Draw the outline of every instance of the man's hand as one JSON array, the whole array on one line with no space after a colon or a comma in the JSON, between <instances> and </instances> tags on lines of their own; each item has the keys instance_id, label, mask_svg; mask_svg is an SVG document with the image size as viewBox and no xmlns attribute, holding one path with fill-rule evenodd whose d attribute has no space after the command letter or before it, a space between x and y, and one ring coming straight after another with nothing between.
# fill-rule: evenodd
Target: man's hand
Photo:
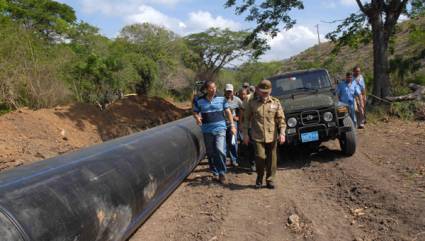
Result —
<instances>
[{"instance_id":1,"label":"man's hand","mask_svg":"<svg viewBox=\"0 0 425 241\"><path fill-rule=\"evenodd\" d=\"M195 115L196 124L200 126L201 124L202 126L202 119L198 114L196 117Z\"/></svg>"},{"instance_id":2,"label":"man's hand","mask_svg":"<svg viewBox=\"0 0 425 241\"><path fill-rule=\"evenodd\" d=\"M285 143L286 140L285 135L281 134L279 136L279 144L281 144L281 145Z\"/></svg>"},{"instance_id":3,"label":"man's hand","mask_svg":"<svg viewBox=\"0 0 425 241\"><path fill-rule=\"evenodd\" d=\"M237 133L237 131L234 125L231 126L231 131L233 135L236 135Z\"/></svg>"},{"instance_id":4,"label":"man's hand","mask_svg":"<svg viewBox=\"0 0 425 241\"><path fill-rule=\"evenodd\" d=\"M234 116L233 119L235 121L239 121L239 117L238 116Z\"/></svg>"},{"instance_id":5,"label":"man's hand","mask_svg":"<svg viewBox=\"0 0 425 241\"><path fill-rule=\"evenodd\" d=\"M249 141L249 136L246 134L244 134L243 139L243 143L244 145L248 145L250 140Z\"/></svg>"}]
</instances>

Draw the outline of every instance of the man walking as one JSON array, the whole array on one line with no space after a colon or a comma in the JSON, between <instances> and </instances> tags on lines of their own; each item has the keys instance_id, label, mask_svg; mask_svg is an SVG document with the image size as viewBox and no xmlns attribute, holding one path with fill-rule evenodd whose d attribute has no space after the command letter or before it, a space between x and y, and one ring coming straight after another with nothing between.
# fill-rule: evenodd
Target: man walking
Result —
<instances>
[{"instance_id":1,"label":"man walking","mask_svg":"<svg viewBox=\"0 0 425 241\"><path fill-rule=\"evenodd\" d=\"M205 83L206 94L195 101L193 109L193 115L198 125L201 125L201 128L204 135L204 139L210 170L214 176L218 176L219 183L226 184L226 179L225 174L227 170L226 165L226 144L225 140L226 132L226 125L225 114L230 123L232 135L236 135L236 129L233 121L233 117L230 111L229 106L225 98L223 97L216 96L217 89L215 84L212 80Z\"/></svg>"},{"instance_id":2,"label":"man walking","mask_svg":"<svg viewBox=\"0 0 425 241\"><path fill-rule=\"evenodd\" d=\"M251 93L251 95L248 95L249 91L249 85L248 83L248 88L245 88L241 89L239 96L240 96L243 103L241 110L240 108L239 125L239 130L241 134L242 145L240 146L241 150L241 152L244 157L245 162L248 162L250 169L251 172L256 172L255 159L254 147L252 142L250 139L249 144L244 144L243 137L244 139L245 134L243 129L244 117L244 111L245 107L249 101L250 99L254 97L255 93ZM251 129L249 126L248 131L248 133L247 133L250 138L251 134Z\"/></svg>"},{"instance_id":3,"label":"man walking","mask_svg":"<svg viewBox=\"0 0 425 241\"><path fill-rule=\"evenodd\" d=\"M239 166L238 153L237 133L235 136L232 132L232 127L238 128L239 112L242 108L243 103L240 98L234 95L234 88L232 84L226 84L225 89L225 96L231 112L233 117L233 121L234 125L232 126L230 121L228 119L227 122L226 140L227 146L227 152L231 160L232 165L235 167Z\"/></svg>"},{"instance_id":4,"label":"man walking","mask_svg":"<svg viewBox=\"0 0 425 241\"><path fill-rule=\"evenodd\" d=\"M357 104L359 108L358 107L357 116L357 120L359 125L358 125L360 129L364 128L365 123L365 119L366 93L366 87L364 78L362 74L361 75L361 70L359 66L357 66L353 68L353 76L354 80L360 88L361 92L361 94L358 98ZM362 108L360 108L360 99L362 99L363 104Z\"/></svg>"},{"instance_id":5,"label":"man walking","mask_svg":"<svg viewBox=\"0 0 425 241\"><path fill-rule=\"evenodd\" d=\"M346 72L346 77L345 81L340 81L342 82L338 84L336 91L339 101L343 102L349 106L350 115L352 120L353 120L354 125L357 126L357 120L355 112L355 97L359 97L361 96L361 90L360 88L354 80L354 83L352 79L352 75L349 71L347 74ZM363 99L359 98L359 108L358 106L359 111L363 111Z\"/></svg>"},{"instance_id":6,"label":"man walking","mask_svg":"<svg viewBox=\"0 0 425 241\"><path fill-rule=\"evenodd\" d=\"M284 112L280 102L277 98L270 96L272 85L269 80L262 80L257 87L257 95L253 98L245 105L244 116L244 139L244 144L249 144L248 128L251 127L251 137L254 142L255 150L257 176L256 183L256 187L260 188L262 185L264 177L264 171L266 171L266 186L271 189L275 188L275 178L277 167L277 141L282 145L285 141L285 132L286 128Z\"/></svg>"}]
</instances>

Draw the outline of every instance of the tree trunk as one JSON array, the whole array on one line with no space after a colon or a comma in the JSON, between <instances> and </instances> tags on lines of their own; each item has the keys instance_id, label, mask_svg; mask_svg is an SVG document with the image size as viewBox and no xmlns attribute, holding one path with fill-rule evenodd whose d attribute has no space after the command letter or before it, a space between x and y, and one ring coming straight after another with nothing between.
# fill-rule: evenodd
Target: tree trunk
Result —
<instances>
[{"instance_id":1,"label":"tree trunk","mask_svg":"<svg viewBox=\"0 0 425 241\"><path fill-rule=\"evenodd\" d=\"M373 77L374 75L373 90L374 95L382 98L386 97L390 95L389 65L388 54L388 50L389 34L385 32L384 28L381 25L380 21L377 23L372 23L373 39L373 48L374 66L374 70Z\"/></svg>"}]
</instances>

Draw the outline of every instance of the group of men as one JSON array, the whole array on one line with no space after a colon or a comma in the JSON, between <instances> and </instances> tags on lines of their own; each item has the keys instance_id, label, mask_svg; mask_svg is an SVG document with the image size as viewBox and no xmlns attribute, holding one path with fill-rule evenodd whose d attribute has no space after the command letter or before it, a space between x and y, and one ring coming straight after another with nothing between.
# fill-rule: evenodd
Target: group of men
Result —
<instances>
[{"instance_id":1,"label":"group of men","mask_svg":"<svg viewBox=\"0 0 425 241\"><path fill-rule=\"evenodd\" d=\"M227 170L226 159L228 155L234 168L239 166L238 147L238 139L245 145L245 153L254 150L254 157L248 154L251 170L258 172L255 184L256 189L262 187L265 176L266 188L274 189L277 166L277 144L283 144L285 140L286 121L283 109L279 100L271 96L272 85L269 80L263 80L256 86L250 86L249 83L244 83L241 90L235 95L233 84L225 84L224 97L217 96L217 88L215 82L207 81L204 85L204 95L194 99L193 108L193 115L198 125L200 125L203 133L210 170L220 183L225 184ZM364 128L365 119L366 88L364 79L360 71L360 67L356 66L353 71L346 74L346 79L338 84L336 94L341 102L345 103L349 106L350 114L354 124L359 128Z\"/></svg>"},{"instance_id":2,"label":"group of men","mask_svg":"<svg viewBox=\"0 0 425 241\"><path fill-rule=\"evenodd\" d=\"M348 105L350 110L350 116L355 126L361 129L364 128L366 121L365 115L366 99L366 87L364 78L362 74L359 66L353 67L353 72L347 72L345 80L339 83L336 89L336 94L340 101Z\"/></svg>"},{"instance_id":3,"label":"group of men","mask_svg":"<svg viewBox=\"0 0 425 241\"><path fill-rule=\"evenodd\" d=\"M227 83L224 90L226 95L222 97L216 95L217 91L216 84L212 81L207 81L204 86L205 94L195 99L193 107L193 115L198 125L200 125L203 133L210 170L220 183L225 184L227 167L226 164L226 157L228 153L233 166L239 166L238 151L238 139L242 139L244 145L253 145L255 154L255 166L252 162L251 168L257 172L257 176L255 186L258 188L262 187L265 178L267 188L273 189L276 186L274 181L277 167L277 141L282 145L285 141L285 134L286 126L284 113L280 101L270 95L272 87L270 80L263 80L254 88L247 83L245 83L239 93L240 98L235 95L233 85Z\"/></svg>"}]
</instances>

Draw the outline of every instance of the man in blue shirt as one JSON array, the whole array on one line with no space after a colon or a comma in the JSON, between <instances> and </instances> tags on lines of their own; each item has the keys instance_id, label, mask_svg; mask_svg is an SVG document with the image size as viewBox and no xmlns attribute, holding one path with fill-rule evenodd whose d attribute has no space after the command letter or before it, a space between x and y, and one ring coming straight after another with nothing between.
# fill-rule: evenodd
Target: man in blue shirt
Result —
<instances>
[{"instance_id":1,"label":"man in blue shirt","mask_svg":"<svg viewBox=\"0 0 425 241\"><path fill-rule=\"evenodd\" d=\"M203 133L210 169L214 176L218 176L220 183L224 184L226 181L225 174L227 169L226 166L226 143L225 139L226 135L226 121L225 114L226 114L233 135L236 135L236 130L231 111L230 111L228 103L224 97L216 96L217 89L215 84L212 80L205 83L206 94L203 96L195 100L193 111L193 115L198 125L200 125Z\"/></svg>"},{"instance_id":2,"label":"man in blue shirt","mask_svg":"<svg viewBox=\"0 0 425 241\"><path fill-rule=\"evenodd\" d=\"M336 90L336 93L340 101L348 105L350 110L350 116L354 123L356 127L357 125L357 121L355 113L355 97L361 96L361 90L359 86L355 81L353 82L351 73L346 73L346 79L340 83L339 84ZM360 98L360 103L359 110L361 111L363 108L363 100L364 99Z\"/></svg>"}]
</instances>

